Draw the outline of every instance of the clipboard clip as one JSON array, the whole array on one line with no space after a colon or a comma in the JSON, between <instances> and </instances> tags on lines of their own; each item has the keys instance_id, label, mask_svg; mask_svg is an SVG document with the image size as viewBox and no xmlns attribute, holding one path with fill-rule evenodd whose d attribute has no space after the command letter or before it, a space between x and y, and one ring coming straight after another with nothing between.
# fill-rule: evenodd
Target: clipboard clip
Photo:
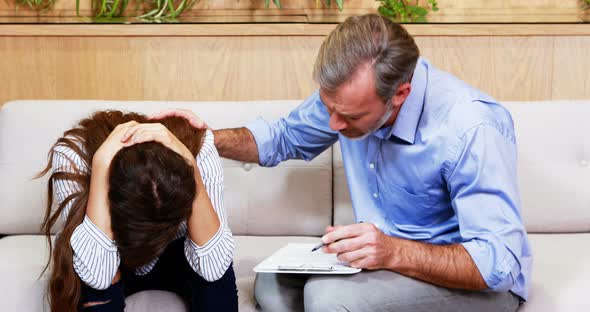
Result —
<instances>
[{"instance_id":1,"label":"clipboard clip","mask_svg":"<svg viewBox=\"0 0 590 312\"><path fill-rule=\"evenodd\" d=\"M313 272L330 272L333 270L333 266L328 266L312 265L305 264L301 265L292 266L286 265L282 265L278 266L278 270L281 271L292 271Z\"/></svg>"}]
</instances>

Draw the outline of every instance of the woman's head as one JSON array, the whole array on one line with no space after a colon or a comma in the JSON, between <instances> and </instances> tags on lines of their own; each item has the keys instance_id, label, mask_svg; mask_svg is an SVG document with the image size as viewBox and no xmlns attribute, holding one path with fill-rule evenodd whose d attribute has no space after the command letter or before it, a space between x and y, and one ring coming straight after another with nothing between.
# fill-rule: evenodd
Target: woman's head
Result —
<instances>
[{"instance_id":1,"label":"woman's head","mask_svg":"<svg viewBox=\"0 0 590 312\"><path fill-rule=\"evenodd\" d=\"M144 265L163 252L166 246L175 236L182 221L188 219L196 192L196 186L193 169L182 156L156 142L148 142L130 146L119 151L115 156L110 166L108 198L110 207L111 223L115 241L123 263L127 267L134 268Z\"/></svg>"},{"instance_id":2,"label":"woman's head","mask_svg":"<svg viewBox=\"0 0 590 312\"><path fill-rule=\"evenodd\" d=\"M160 254L176 235L180 224L189 217L196 192L196 184L192 167L182 156L156 142L145 142L121 149L115 156L110 165L108 176L109 187L108 194L112 228L116 245L121 256L123 265L130 268L142 266ZM195 158L201 147L205 130L195 129L184 118L170 117L157 121L148 120L146 116L134 113L125 113L118 111L101 111L79 122L77 126L65 132L50 151L48 164L39 177L51 172L48 184L48 200L42 230L47 237L51 254L52 269L48 293L52 310L69 311L76 311L82 282L73 270L73 252L69 241L73 232L84 219L90 189L92 157L116 126L133 120L139 123L160 122L185 145ZM80 157L84 167L81 168L70 158L73 170L65 172L52 167L55 146L64 146L69 148ZM80 186L52 211L53 185L55 179L67 180ZM67 218L62 230L53 244L51 238L51 230L67 206L70 206Z\"/></svg>"},{"instance_id":3,"label":"woman's head","mask_svg":"<svg viewBox=\"0 0 590 312\"><path fill-rule=\"evenodd\" d=\"M146 142L122 148L115 156L110 165L108 181L109 185L108 195L112 229L117 247L123 263L126 267L135 268L144 265L162 253L169 242L174 239L182 222L188 218L196 192L196 185L193 168L182 156L157 142ZM139 114L124 114L117 111L97 112L87 123L81 122L91 129L90 123L97 127L105 126L100 136L95 134L91 136L94 152L102 144L110 132L119 124L132 120L142 123L154 122ZM185 119L173 117L158 121L165 126L186 145L195 156L198 151L198 130L191 127Z\"/></svg>"}]
</instances>

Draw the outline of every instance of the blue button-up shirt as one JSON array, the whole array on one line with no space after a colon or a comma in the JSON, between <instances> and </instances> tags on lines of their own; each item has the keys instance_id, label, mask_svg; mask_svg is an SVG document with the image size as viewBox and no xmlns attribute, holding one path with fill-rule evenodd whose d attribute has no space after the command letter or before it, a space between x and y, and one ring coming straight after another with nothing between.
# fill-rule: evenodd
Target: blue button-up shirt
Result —
<instances>
[{"instance_id":1,"label":"blue button-up shirt","mask_svg":"<svg viewBox=\"0 0 590 312\"><path fill-rule=\"evenodd\" d=\"M287 159L312 159L337 141L341 144L344 167L357 221L371 222L388 235L434 244L462 244L474 261L489 288L495 291L511 291L526 300L532 265L532 255L521 217L519 193L517 183L517 152L513 123L509 112L492 98L445 72L438 70L422 57L418 62L411 83L412 88L393 125L378 130L362 140L351 140L329 128L329 114L317 91L308 98L285 118L269 123L260 118L247 126L257 142L260 165L273 166Z\"/></svg>"}]
</instances>

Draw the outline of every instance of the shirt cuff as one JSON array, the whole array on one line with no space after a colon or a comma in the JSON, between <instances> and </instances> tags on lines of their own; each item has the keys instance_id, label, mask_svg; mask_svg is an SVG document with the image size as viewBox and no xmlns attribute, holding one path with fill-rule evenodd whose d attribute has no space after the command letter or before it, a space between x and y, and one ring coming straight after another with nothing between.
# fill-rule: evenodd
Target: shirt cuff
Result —
<instances>
[{"instance_id":1,"label":"shirt cuff","mask_svg":"<svg viewBox=\"0 0 590 312\"><path fill-rule=\"evenodd\" d=\"M270 132L270 126L262 117L258 117L252 122L245 126L252 134L255 140L257 146L259 157L259 165L263 166L269 161L266 156L266 150L264 142L269 142L272 138Z\"/></svg>"},{"instance_id":2,"label":"shirt cuff","mask_svg":"<svg viewBox=\"0 0 590 312\"><path fill-rule=\"evenodd\" d=\"M222 239L225 226L223 225L224 224L220 225L217 231L209 241L202 246L200 246L194 242L191 238L187 237L191 247L195 253L199 258L205 256L210 253L214 250L218 242Z\"/></svg>"},{"instance_id":3,"label":"shirt cuff","mask_svg":"<svg viewBox=\"0 0 590 312\"><path fill-rule=\"evenodd\" d=\"M504 246L498 246L492 242L475 239L461 244L467 251L472 258L487 286L493 291L509 291L514 285L514 277L518 276L520 268L515 258L509 250Z\"/></svg>"},{"instance_id":4,"label":"shirt cuff","mask_svg":"<svg viewBox=\"0 0 590 312\"><path fill-rule=\"evenodd\" d=\"M93 223L87 215L86 215L83 222L80 226L89 235L103 248L108 251L112 252L116 252L117 248L114 241L112 240Z\"/></svg>"}]
</instances>

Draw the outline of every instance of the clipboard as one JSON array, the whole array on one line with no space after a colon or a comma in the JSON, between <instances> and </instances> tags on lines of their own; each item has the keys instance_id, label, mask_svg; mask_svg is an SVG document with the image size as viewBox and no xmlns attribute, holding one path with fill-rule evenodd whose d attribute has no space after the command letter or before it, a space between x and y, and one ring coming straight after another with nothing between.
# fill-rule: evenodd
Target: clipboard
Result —
<instances>
[{"instance_id":1,"label":"clipboard","mask_svg":"<svg viewBox=\"0 0 590 312\"><path fill-rule=\"evenodd\" d=\"M347 263L339 261L335 254L327 254L320 250L311 253L314 244L295 244L291 243L283 247L261 262L254 268L254 272L261 273L279 273L302 274L354 274L360 272L361 269L349 267Z\"/></svg>"}]
</instances>

